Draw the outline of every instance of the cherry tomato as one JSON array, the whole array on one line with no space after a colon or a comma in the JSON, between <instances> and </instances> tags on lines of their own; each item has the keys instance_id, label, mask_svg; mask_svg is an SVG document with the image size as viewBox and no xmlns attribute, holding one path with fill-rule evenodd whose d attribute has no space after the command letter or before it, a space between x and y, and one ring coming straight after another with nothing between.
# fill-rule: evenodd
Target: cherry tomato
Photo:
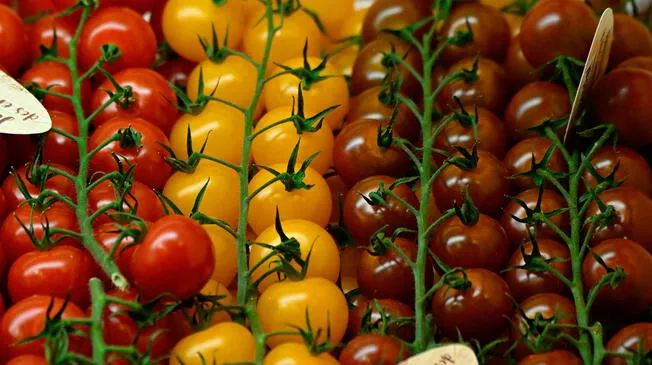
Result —
<instances>
[{"instance_id":1,"label":"cherry tomato","mask_svg":"<svg viewBox=\"0 0 652 365\"><path fill-rule=\"evenodd\" d=\"M474 268L482 268L497 272L504 268L510 254L510 244L505 231L498 221L484 214L480 214L478 221L470 225L466 225L459 217L455 216L446 220L436 228L430 240L429 247L442 262L451 267Z\"/></svg>"},{"instance_id":2,"label":"cherry tomato","mask_svg":"<svg viewBox=\"0 0 652 365\"><path fill-rule=\"evenodd\" d=\"M152 224L142 243L137 246L132 256L131 263L131 271L135 282L141 289L145 297L152 298L163 293L169 293L180 299L185 299L199 292L212 276L215 264L215 259L213 255L213 245L209 235L199 224L187 217L175 215L162 218Z\"/></svg>"},{"instance_id":3,"label":"cherry tomato","mask_svg":"<svg viewBox=\"0 0 652 365\"><path fill-rule=\"evenodd\" d=\"M236 300L232 294L224 285L211 278L201 291L201 295L219 297L218 303L225 306L237 305ZM220 323L229 322L232 320L231 315L225 310L216 310L211 313L210 322L213 325ZM218 257L222 260L226 259L216 255L216 261ZM209 304L205 307L211 308L213 304ZM234 254L234 264L236 259ZM232 243L235 247L235 242ZM215 225L210 227L216 227Z\"/></svg>"},{"instance_id":4,"label":"cherry tomato","mask_svg":"<svg viewBox=\"0 0 652 365\"><path fill-rule=\"evenodd\" d=\"M550 139L543 137L531 137L520 141L511 148L505 156L504 163L507 168L510 175L515 175L531 171L533 159L536 163L540 164L553 143ZM562 173L567 171L567 164L562 153L559 149L555 149L549 161L547 166L550 171L555 172ZM537 187L534 181L529 177L520 177L513 180L520 191ZM552 184L546 180L544 186L547 188L552 188Z\"/></svg>"},{"instance_id":5,"label":"cherry tomato","mask_svg":"<svg viewBox=\"0 0 652 365\"><path fill-rule=\"evenodd\" d=\"M519 37L523 51L528 61L535 67L539 67L561 55L572 57L584 61L587 57L597 24L597 17L591 8L582 1L553 0L538 2L527 14L523 21ZM569 33L569 29L574 30Z\"/></svg>"},{"instance_id":6,"label":"cherry tomato","mask_svg":"<svg viewBox=\"0 0 652 365\"><path fill-rule=\"evenodd\" d=\"M606 350L612 353L628 354L635 353L640 349L642 349L644 354L648 352L652 349L652 323L648 322L642 322L640 323L636 323L623 328L614 335L611 338L607 344ZM626 365L628 360L624 357L611 356L606 359L605 364L608 365Z\"/></svg>"},{"instance_id":7,"label":"cherry tomato","mask_svg":"<svg viewBox=\"0 0 652 365\"><path fill-rule=\"evenodd\" d=\"M652 34L646 26L638 20L626 14L615 13L614 16L614 38L609 58L609 65L613 67L628 59L639 56L652 56Z\"/></svg>"},{"instance_id":8,"label":"cherry tomato","mask_svg":"<svg viewBox=\"0 0 652 365\"><path fill-rule=\"evenodd\" d=\"M512 318L513 327L510 332L511 340L516 341L525 336L524 341L533 344L542 342L546 344L547 349L563 349L571 347L563 341L549 339L547 338L542 340L537 334L544 330L540 328L531 328L533 320L537 317L547 319L556 324L567 325L569 326L577 324L576 311L573 301L554 293L541 293L532 296L523 301L520 305L520 310L516 312ZM522 341L515 349L515 354L517 358L522 358L533 353ZM577 329L565 328L567 329L553 329L552 333L564 332L571 336L576 336Z\"/></svg>"},{"instance_id":9,"label":"cherry tomato","mask_svg":"<svg viewBox=\"0 0 652 365\"><path fill-rule=\"evenodd\" d=\"M275 164L286 164L295 146L300 138L300 144L297 157L297 163L301 164L309 157L318 152L320 153L312 160L310 167L323 174L327 172L333 162L333 151L334 139L332 131L328 124L323 124L319 130L313 132L309 131L303 131L299 133L295 125L291 122L284 123L270 128L272 124L288 118L292 115L290 107L282 106L268 112L257 122L254 134L266 128L270 129L256 136L252 144L252 152L254 160L259 165L268 166ZM313 116L308 112L307 117Z\"/></svg>"},{"instance_id":10,"label":"cherry tomato","mask_svg":"<svg viewBox=\"0 0 652 365\"><path fill-rule=\"evenodd\" d=\"M614 68L640 68L652 72L652 57L646 57L642 56L640 57L634 57L627 60L619 64Z\"/></svg>"},{"instance_id":11,"label":"cherry tomato","mask_svg":"<svg viewBox=\"0 0 652 365\"><path fill-rule=\"evenodd\" d=\"M311 255L306 274L306 278L320 277L334 283L340 274L340 263L339 250L336 243L326 230L312 222L298 219L282 220L283 231L289 238L293 238L298 242L301 258L306 261L309 253ZM249 265L252 269L256 265L263 263L251 275L253 281L257 280L266 274L275 264L279 258L274 255L268 258L273 251L268 248L253 244L249 257ZM281 244L282 240L274 225L266 229L254 241L276 247ZM278 275L271 275L260 282L258 289L263 292L278 280ZM298 270L302 270L293 260L292 264Z\"/></svg>"},{"instance_id":12,"label":"cherry tomato","mask_svg":"<svg viewBox=\"0 0 652 365\"><path fill-rule=\"evenodd\" d=\"M57 56L64 58L68 58L70 54L69 44L75 33L75 24L67 18L59 18L51 14L44 16L30 26L27 32L27 38L31 47L28 61L31 65L42 54L40 47L43 46L50 48L54 45L55 35L56 33L56 46Z\"/></svg>"},{"instance_id":13,"label":"cherry tomato","mask_svg":"<svg viewBox=\"0 0 652 365\"><path fill-rule=\"evenodd\" d=\"M13 9L5 5L0 5L0 38L4 39L0 47L0 64L7 70L9 75L16 75L27 59L27 52L24 51L25 44L27 44L27 36L25 26L22 19L16 13Z\"/></svg>"},{"instance_id":14,"label":"cherry tomato","mask_svg":"<svg viewBox=\"0 0 652 365\"><path fill-rule=\"evenodd\" d=\"M544 272L539 272L520 268L507 271L504 275L505 280L510 288L512 295L517 301L521 301L537 293L553 293L564 295L568 294L568 289L563 282L550 273ZM548 262L550 266L566 277L570 279L571 275L570 253L566 246L556 241L545 239L539 239L537 242L541 257L545 260L555 259L555 261ZM513 267L525 265L524 257L520 246L513 254L506 267ZM522 249L530 256L533 252L533 244L529 241L524 243Z\"/></svg>"},{"instance_id":15,"label":"cherry tomato","mask_svg":"<svg viewBox=\"0 0 652 365\"><path fill-rule=\"evenodd\" d=\"M226 322L212 326L205 330L193 334L180 341L173 349L170 361L170 365L196 365L216 363L236 363L251 362L255 361L256 346L254 337L247 328L234 322Z\"/></svg>"},{"instance_id":16,"label":"cherry tomato","mask_svg":"<svg viewBox=\"0 0 652 365\"><path fill-rule=\"evenodd\" d=\"M505 115L504 121L510 135L514 139L519 140L524 138L537 136L537 132L525 131L525 130L539 125L547 120L553 120L561 118L569 114L571 109L569 94L564 88L551 82L542 81L531 83L525 86L514 95L508 105Z\"/></svg>"},{"instance_id":17,"label":"cherry tomato","mask_svg":"<svg viewBox=\"0 0 652 365\"><path fill-rule=\"evenodd\" d=\"M581 359L572 353L568 351L562 350L555 350L547 352L538 354L533 354L526 357L519 361L517 365L553 365L557 364L574 365L582 365L583 363Z\"/></svg>"},{"instance_id":18,"label":"cherry tomato","mask_svg":"<svg viewBox=\"0 0 652 365\"><path fill-rule=\"evenodd\" d=\"M214 255L216 263L212 277L212 279L221 285L228 286L237 274L237 255L235 238L223 229L215 225L204 225L202 226L209 235L213 244Z\"/></svg>"},{"instance_id":19,"label":"cherry tomato","mask_svg":"<svg viewBox=\"0 0 652 365\"><path fill-rule=\"evenodd\" d=\"M600 176L606 177L613 173L617 165L618 167L613 178L617 181L622 181L621 187L631 187L641 191L649 196L652 196L652 174L650 170L650 166L643 156L634 150L625 146L605 146L595 153L591 160L591 164ZM597 178L587 171L584 174L584 180L594 187L597 185Z\"/></svg>"},{"instance_id":20,"label":"cherry tomato","mask_svg":"<svg viewBox=\"0 0 652 365\"><path fill-rule=\"evenodd\" d=\"M409 357L410 351L399 341L387 335L373 334L365 334L357 337L350 341L342 351L339 358L339 363L343 365L393 365Z\"/></svg>"},{"instance_id":21,"label":"cherry tomato","mask_svg":"<svg viewBox=\"0 0 652 365\"><path fill-rule=\"evenodd\" d=\"M49 251L39 252L28 252L17 259L12 265L8 274L8 290L13 302L17 302L32 295L46 295L60 297L70 296L71 301L85 308L90 302L90 295L88 287L88 283L91 278L97 276L95 263L91 255L77 248L68 246L58 246Z\"/></svg>"},{"instance_id":22,"label":"cherry tomato","mask_svg":"<svg viewBox=\"0 0 652 365\"><path fill-rule=\"evenodd\" d=\"M152 0L141 0L137 1L123 0L103 0L101 4L101 8L110 7L127 7L132 9L142 14L152 10L155 3L160 2L164 2L166 1Z\"/></svg>"},{"instance_id":23,"label":"cherry tomato","mask_svg":"<svg viewBox=\"0 0 652 365\"><path fill-rule=\"evenodd\" d=\"M311 352L304 344L294 343L283 343L270 351L265 357L263 361L263 365L298 365L302 364L321 365L339 365L340 363L331 355L327 353L313 354Z\"/></svg>"},{"instance_id":24,"label":"cherry tomato","mask_svg":"<svg viewBox=\"0 0 652 365\"><path fill-rule=\"evenodd\" d=\"M134 100L129 107L123 108L117 103L112 103L93 119L93 125L97 128L113 117L124 117L141 118L150 122L158 127L165 133L169 133L177 118L177 112L176 108L177 98L172 88L168 86L166 80L158 73L150 69L140 68L127 68L113 75L114 81L122 87L131 87ZM91 101L91 109L96 110L109 101L110 96L105 90L115 93L116 89L112 81L105 80L93 94Z\"/></svg>"},{"instance_id":25,"label":"cherry tomato","mask_svg":"<svg viewBox=\"0 0 652 365\"><path fill-rule=\"evenodd\" d=\"M119 225L114 222L107 222L100 225L96 225L94 229L94 236L96 240L105 251L110 252L117 243L119 245L113 257L119 269L121 274L125 276L130 282L132 278L130 264L135 246L127 247L129 245L136 243L140 243L143 237L138 237L139 241L135 242L133 236L127 236L120 238L121 234L118 229ZM137 229L140 228L137 224L128 224L127 228ZM119 243L117 239L121 239Z\"/></svg>"},{"instance_id":26,"label":"cherry tomato","mask_svg":"<svg viewBox=\"0 0 652 365\"><path fill-rule=\"evenodd\" d=\"M120 49L120 57L115 61L102 66L112 74L124 69L138 67L148 67L153 64L156 52L156 38L150 25L136 12L128 8L120 7L110 7L99 10L91 15L83 29L79 40L78 51L80 68L89 69L102 57L101 47L106 44L113 44Z\"/></svg>"},{"instance_id":27,"label":"cherry tomato","mask_svg":"<svg viewBox=\"0 0 652 365\"><path fill-rule=\"evenodd\" d=\"M130 212L133 208L133 213L146 221L154 222L165 215L165 211L161 202L154 191L146 185L135 180L129 189L124 193L123 207L123 211ZM120 196L111 182L105 181L94 187L88 192L88 199L89 213L92 214L98 210L118 200ZM93 222L95 226L111 222L111 217L108 215L116 212L113 210L97 217Z\"/></svg>"},{"instance_id":28,"label":"cherry tomato","mask_svg":"<svg viewBox=\"0 0 652 365\"><path fill-rule=\"evenodd\" d=\"M13 358L4 365L48 365L47 361L44 357L40 356L32 355L22 355Z\"/></svg>"},{"instance_id":29,"label":"cherry tomato","mask_svg":"<svg viewBox=\"0 0 652 365\"><path fill-rule=\"evenodd\" d=\"M46 136L43 152L43 161L47 163L63 165L75 170L79 165L79 152L77 143L65 136L54 131L50 131ZM79 135L78 128L78 122L74 117L66 113L57 111L49 111L52 122L52 127L63 131L75 136Z\"/></svg>"},{"instance_id":30,"label":"cherry tomato","mask_svg":"<svg viewBox=\"0 0 652 365\"><path fill-rule=\"evenodd\" d=\"M459 107L455 98L459 98L460 102L471 110L476 106L485 108L497 114L501 114L503 110L508 97L508 87L506 79L506 74L502 67L493 61L485 58L480 58L478 64L477 79L469 84L463 80L458 80L447 84L437 98L438 103L444 113L448 113ZM475 58L466 58L457 62L451 66L448 72L450 74L464 70L472 70L475 62Z\"/></svg>"},{"instance_id":31,"label":"cherry tomato","mask_svg":"<svg viewBox=\"0 0 652 365\"><path fill-rule=\"evenodd\" d=\"M376 299L369 301L360 296L355 308L350 311L349 316L348 331L349 335L354 336L362 335L361 331L366 327L379 328L383 327L383 316L381 316L381 309L388 320L396 320L400 318L410 318L414 317L414 311L407 305L399 301L391 299ZM413 341L415 334L414 324L407 322L394 322L392 323L387 323L387 333L392 336L407 342ZM363 323L366 319L367 323Z\"/></svg>"},{"instance_id":32,"label":"cherry tomato","mask_svg":"<svg viewBox=\"0 0 652 365\"><path fill-rule=\"evenodd\" d=\"M512 90L517 90L529 83L535 82L541 78L542 72L534 68L524 56L520 43L520 39L516 35L511 41L502 65L506 72L506 77Z\"/></svg>"},{"instance_id":33,"label":"cherry tomato","mask_svg":"<svg viewBox=\"0 0 652 365\"><path fill-rule=\"evenodd\" d=\"M191 72L193 71L196 65L195 63L184 59L180 57L177 57L167 61L154 69L169 82L183 89L186 89Z\"/></svg>"},{"instance_id":34,"label":"cherry tomato","mask_svg":"<svg viewBox=\"0 0 652 365\"><path fill-rule=\"evenodd\" d=\"M257 305L257 309L261 325L265 333L280 331L294 331L298 328L306 330L308 320L314 333L320 329L321 333L316 339L322 342L328 338L332 345L339 345L346 331L348 319L348 306L345 296L335 284L325 278L309 278L296 282L286 281L274 284L264 291L259 298ZM268 338L267 343L272 349L286 342L303 343L300 335L278 335Z\"/></svg>"},{"instance_id":35,"label":"cherry tomato","mask_svg":"<svg viewBox=\"0 0 652 365\"><path fill-rule=\"evenodd\" d=\"M50 88L48 90L68 95L73 95L73 86L70 71L66 65L52 61L37 64L33 66L24 73L20 79L22 84L27 85L34 83L39 85L42 88ZM46 95L43 99L42 104L50 111L54 110L64 112L75 116L75 111L71 101L61 97L50 95ZM81 93L82 95L82 105L86 105L90 90L88 82L82 83Z\"/></svg>"},{"instance_id":36,"label":"cherry tomato","mask_svg":"<svg viewBox=\"0 0 652 365\"><path fill-rule=\"evenodd\" d=\"M126 138L122 141L114 141L100 149L91 159L89 166L91 171L111 172L118 169L117 163L112 154L120 155L121 162L125 168L130 165L135 166L135 179L153 188L157 189L163 186L173 170L163 159L170 155L161 144L165 145L169 144L166 136L159 128L144 119L128 117L116 117L98 127L89 138L89 150L94 149L119 132L129 128L140 134L140 146L137 146L135 141L131 141L131 138Z\"/></svg>"},{"instance_id":37,"label":"cherry tomato","mask_svg":"<svg viewBox=\"0 0 652 365\"><path fill-rule=\"evenodd\" d=\"M16 342L38 335L44 328L48 309L51 305L50 315L54 315L63 309L62 319L84 318L85 314L78 306L70 302L63 308L64 300L59 298L39 295L35 295L15 303L4 315L0 323L0 359L5 360L22 355L29 355L44 356L44 340L37 340L23 345L15 345ZM69 339L68 351L80 354L85 353L89 345L86 338L78 335L71 335Z\"/></svg>"},{"instance_id":38,"label":"cherry tomato","mask_svg":"<svg viewBox=\"0 0 652 365\"><path fill-rule=\"evenodd\" d=\"M499 275L484 269L475 268L466 270L466 275L472 286L465 290L454 289L446 285L435 292L432 303L432 312L435 323L441 332L448 337L457 338L459 332L466 339L476 339L480 341L486 341L492 339L504 329L508 323L506 317L512 313L512 303L509 297L509 289L507 285Z\"/></svg>"},{"instance_id":39,"label":"cherry tomato","mask_svg":"<svg viewBox=\"0 0 652 365\"><path fill-rule=\"evenodd\" d=\"M398 228L416 229L416 217L401 203L390 196L385 196L386 204L371 204L364 199L369 198L371 193L378 192L380 183L388 190L395 179L388 176L373 176L357 182L345 196L343 204L343 216L345 224L352 236L359 245L367 245L371 236L385 226L385 232L390 235ZM413 206L417 206L418 200L412 191L404 183L395 187L392 192Z\"/></svg>"},{"instance_id":40,"label":"cherry tomato","mask_svg":"<svg viewBox=\"0 0 652 365\"><path fill-rule=\"evenodd\" d=\"M28 175L28 169L32 168L28 165L19 168L8 176L2 184L2 189L6 202L6 208L8 212L15 209L27 199L17 186L16 179L21 179L31 197L37 197L41 191L40 186L33 184L29 181L28 176L31 176L31 170ZM46 180L44 188L55 192L60 195L66 196L73 200L76 198L76 190L73 182L66 177L59 175L54 175ZM51 166L74 175L73 171L64 166L56 164L51 164ZM40 185L41 182L36 183Z\"/></svg>"},{"instance_id":41,"label":"cherry tomato","mask_svg":"<svg viewBox=\"0 0 652 365\"><path fill-rule=\"evenodd\" d=\"M442 63L451 64L465 58L478 55L499 62L503 62L510 40L510 28L504 16L498 9L479 3L465 3L454 7L442 28L441 33L443 37L454 37L459 32L468 32L468 24L473 35L473 41L463 47L453 46L445 48L441 55Z\"/></svg>"},{"instance_id":42,"label":"cherry tomato","mask_svg":"<svg viewBox=\"0 0 652 365\"><path fill-rule=\"evenodd\" d=\"M628 276L615 287L607 285L600 289L597 295L596 309L613 311L616 307L624 309L631 315L642 312L652 300L652 283L648 280L652 274L652 255L636 242L625 239L613 239L604 241L593 248L592 252L602 258L606 265L613 269L620 266ZM585 287L587 291L597 284L606 273L606 269L591 255L587 255L584 261L582 270Z\"/></svg>"},{"instance_id":43,"label":"cherry tomato","mask_svg":"<svg viewBox=\"0 0 652 365\"><path fill-rule=\"evenodd\" d=\"M413 0L375 0L369 8L363 25L362 38L365 44L385 35L383 31L387 29L398 30L413 24L426 18L431 15L430 7L427 1Z\"/></svg>"},{"instance_id":44,"label":"cherry tomato","mask_svg":"<svg viewBox=\"0 0 652 365\"><path fill-rule=\"evenodd\" d=\"M353 16L354 16L354 0L341 0L337 1L337 9L335 12L332 6L334 4L329 4L320 0L306 0L301 2L301 5L305 8L314 12L318 16L320 21L324 26L328 33L333 33L337 32L339 28L345 24L346 20Z\"/></svg>"},{"instance_id":45,"label":"cherry tomato","mask_svg":"<svg viewBox=\"0 0 652 365\"><path fill-rule=\"evenodd\" d=\"M6 139L2 136L0 136L0 175L1 179L6 177L7 168L9 165L10 160L9 155L8 145Z\"/></svg>"},{"instance_id":46,"label":"cherry tomato","mask_svg":"<svg viewBox=\"0 0 652 365\"><path fill-rule=\"evenodd\" d=\"M22 0L15 3L18 10L19 14L22 18L32 17L41 14L53 13L57 11L53 0ZM3 2L7 4L7 1Z\"/></svg>"},{"instance_id":47,"label":"cherry tomato","mask_svg":"<svg viewBox=\"0 0 652 365\"><path fill-rule=\"evenodd\" d=\"M347 125L338 135L335 140L333 159L336 170L348 186L375 175L381 175L402 176L411 168L411 162L407 154L399 147L395 145L385 147L379 144L379 127L387 127L380 120L362 119ZM392 137L399 137L396 132L392 131Z\"/></svg>"}]
</instances>

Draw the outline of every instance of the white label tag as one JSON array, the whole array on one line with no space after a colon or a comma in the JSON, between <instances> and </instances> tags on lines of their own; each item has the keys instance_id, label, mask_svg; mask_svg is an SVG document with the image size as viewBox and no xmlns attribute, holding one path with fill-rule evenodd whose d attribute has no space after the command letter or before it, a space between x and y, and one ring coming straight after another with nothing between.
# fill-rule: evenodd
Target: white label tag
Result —
<instances>
[{"instance_id":1,"label":"white label tag","mask_svg":"<svg viewBox=\"0 0 652 365\"><path fill-rule=\"evenodd\" d=\"M563 141L565 142L569 133L577 119L584 103L590 91L594 88L604 75L607 68L611 47L613 40L613 28L614 24L613 11L608 7L603 13L598 24L584 68L570 114Z\"/></svg>"},{"instance_id":2,"label":"white label tag","mask_svg":"<svg viewBox=\"0 0 652 365\"><path fill-rule=\"evenodd\" d=\"M51 129L52 125L51 119L47 111L43 105L17 81L0 70L0 133L11 134L37 134L46 132Z\"/></svg>"},{"instance_id":3,"label":"white label tag","mask_svg":"<svg viewBox=\"0 0 652 365\"><path fill-rule=\"evenodd\" d=\"M439 347L412 357L398 364L401 365L478 365L478 361L474 352L471 348L466 345L456 344Z\"/></svg>"}]
</instances>

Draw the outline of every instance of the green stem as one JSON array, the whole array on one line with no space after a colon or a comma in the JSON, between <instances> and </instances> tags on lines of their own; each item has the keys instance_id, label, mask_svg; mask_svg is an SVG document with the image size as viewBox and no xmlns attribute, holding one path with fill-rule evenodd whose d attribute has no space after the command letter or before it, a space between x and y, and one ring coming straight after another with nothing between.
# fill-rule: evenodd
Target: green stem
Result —
<instances>
[{"instance_id":1,"label":"green stem","mask_svg":"<svg viewBox=\"0 0 652 365\"><path fill-rule=\"evenodd\" d=\"M91 310L91 320L89 331L89 336L93 351L93 363L99 365L104 364L106 360L107 348L103 338L103 329L102 327L104 311L107 303L106 296L104 295L102 283L98 278L92 278L89 283L92 301Z\"/></svg>"}]
</instances>

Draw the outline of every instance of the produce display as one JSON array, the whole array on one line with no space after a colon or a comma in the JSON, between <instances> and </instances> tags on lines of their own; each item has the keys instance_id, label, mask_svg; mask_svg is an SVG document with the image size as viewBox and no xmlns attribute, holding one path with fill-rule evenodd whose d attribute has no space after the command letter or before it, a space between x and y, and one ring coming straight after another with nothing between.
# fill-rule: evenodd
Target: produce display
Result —
<instances>
[{"instance_id":1,"label":"produce display","mask_svg":"<svg viewBox=\"0 0 652 365\"><path fill-rule=\"evenodd\" d=\"M0 365L55 364L220 365L398 364L433 348L456 343L470 347L481 365L625 365L652 365L652 6L647 0L0 0L0 71L21 83L48 111L53 129L41 135L0 134ZM608 58L607 72L596 85L580 86L583 71L599 67L587 59L601 15L613 15L613 44L598 43ZM0 87L0 126L13 104ZM447 356L436 364L459 364ZM573 107L579 111L577 120L569 118ZM579 92L585 102L573 105Z\"/></svg>"}]
</instances>

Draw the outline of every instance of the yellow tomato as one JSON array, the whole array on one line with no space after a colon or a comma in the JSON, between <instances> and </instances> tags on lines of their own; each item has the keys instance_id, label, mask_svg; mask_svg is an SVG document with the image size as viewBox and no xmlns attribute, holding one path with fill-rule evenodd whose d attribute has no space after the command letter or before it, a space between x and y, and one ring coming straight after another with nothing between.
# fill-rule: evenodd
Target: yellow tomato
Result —
<instances>
[{"instance_id":1,"label":"yellow tomato","mask_svg":"<svg viewBox=\"0 0 652 365\"><path fill-rule=\"evenodd\" d=\"M213 244L215 260L216 263L212 279L227 286L231 283L237 272L237 254L235 238L218 226L208 224L210 225L203 225L203 227L210 237Z\"/></svg>"},{"instance_id":2,"label":"yellow tomato","mask_svg":"<svg viewBox=\"0 0 652 365\"><path fill-rule=\"evenodd\" d=\"M235 49L242 40L246 18L244 4L239 1L224 1L222 5L217 5L211 0L169 0L164 9L162 17L162 27L165 38L173 50L184 58L197 62L208 59L198 39L199 36L211 43L212 39L213 26L218 36L219 42L223 44L225 33L229 32L228 46Z\"/></svg>"},{"instance_id":3,"label":"yellow tomato","mask_svg":"<svg viewBox=\"0 0 652 365\"><path fill-rule=\"evenodd\" d=\"M334 55L330 58L330 62L336 67L337 67L340 73L340 74L351 77L354 64L359 52L358 46L351 46Z\"/></svg>"},{"instance_id":4,"label":"yellow tomato","mask_svg":"<svg viewBox=\"0 0 652 365\"><path fill-rule=\"evenodd\" d=\"M227 322L217 324L203 331L198 332L184 338L176 345L172 351L170 361L170 365L201 365L205 364L220 365L230 363L238 363L253 362L255 359L255 339L248 329L234 322Z\"/></svg>"},{"instance_id":5,"label":"yellow tomato","mask_svg":"<svg viewBox=\"0 0 652 365\"><path fill-rule=\"evenodd\" d=\"M331 355L327 353L323 353L316 355L311 354L306 345L297 343L285 343L275 348L267 354L263 361L263 365L339 365L339 362Z\"/></svg>"},{"instance_id":6,"label":"yellow tomato","mask_svg":"<svg viewBox=\"0 0 652 365\"><path fill-rule=\"evenodd\" d=\"M337 280L340 270L340 259L338 246L326 230L311 222L303 220L287 220L282 222L283 231L290 238L296 239L300 246L300 251L302 259L306 260L309 252L312 250L306 277L310 278L317 277L333 282ZM271 226L259 235L255 241L276 247L281 243L281 239L276 231L275 227ZM251 268L265 259L273 250L257 245L252 245L248 264ZM276 255L269 258L252 273L252 280L256 280L266 273L278 258ZM278 280L277 275L270 275L261 282L258 289L263 292ZM298 265L293 261L293 266L299 269Z\"/></svg>"},{"instance_id":7,"label":"yellow tomato","mask_svg":"<svg viewBox=\"0 0 652 365\"><path fill-rule=\"evenodd\" d=\"M238 0L243 2L247 21L251 20L255 14L264 9L265 5L258 0Z\"/></svg>"},{"instance_id":8,"label":"yellow tomato","mask_svg":"<svg viewBox=\"0 0 652 365\"><path fill-rule=\"evenodd\" d=\"M307 320L309 320L313 333L321 329L321 335L316 339L320 342L324 342L329 332L331 345L339 345L346 331L349 313L346 298L340 289L331 281L321 278L309 278L296 282L286 281L274 284L262 293L257 304L257 310L262 327L266 333L281 331L296 331L296 328L307 329ZM269 337L267 342L270 347L274 348L286 342L303 343L302 337L289 334Z\"/></svg>"},{"instance_id":9,"label":"yellow tomato","mask_svg":"<svg viewBox=\"0 0 652 365\"><path fill-rule=\"evenodd\" d=\"M322 174L326 172L333 163L334 136L331 129L325 122L318 131L298 133L297 129L291 121L271 128L256 137L252 143L252 153L254 161L259 165L268 166L274 164L287 164L292 151L300 137L301 139L296 163L300 164L314 153L319 152L316 158L312 160L310 167ZM291 107L284 106L269 111L260 119L255 128L255 133L275 123L291 116Z\"/></svg>"},{"instance_id":10,"label":"yellow tomato","mask_svg":"<svg viewBox=\"0 0 652 365\"><path fill-rule=\"evenodd\" d=\"M232 295L224 285L216 281L211 279L204 287L201 291L201 294L208 296L222 296L223 298L219 300L219 304L227 306L235 304L236 301ZM213 314L211 324L214 325L220 323L227 322L231 321L231 317L227 311L218 311Z\"/></svg>"},{"instance_id":11,"label":"yellow tomato","mask_svg":"<svg viewBox=\"0 0 652 365\"><path fill-rule=\"evenodd\" d=\"M324 26L329 34L336 34L337 30L342 26L344 22L352 16L354 12L354 0L333 0L329 1L319 0L302 0L301 4L303 7L312 11L317 15L320 21Z\"/></svg>"}]
</instances>

